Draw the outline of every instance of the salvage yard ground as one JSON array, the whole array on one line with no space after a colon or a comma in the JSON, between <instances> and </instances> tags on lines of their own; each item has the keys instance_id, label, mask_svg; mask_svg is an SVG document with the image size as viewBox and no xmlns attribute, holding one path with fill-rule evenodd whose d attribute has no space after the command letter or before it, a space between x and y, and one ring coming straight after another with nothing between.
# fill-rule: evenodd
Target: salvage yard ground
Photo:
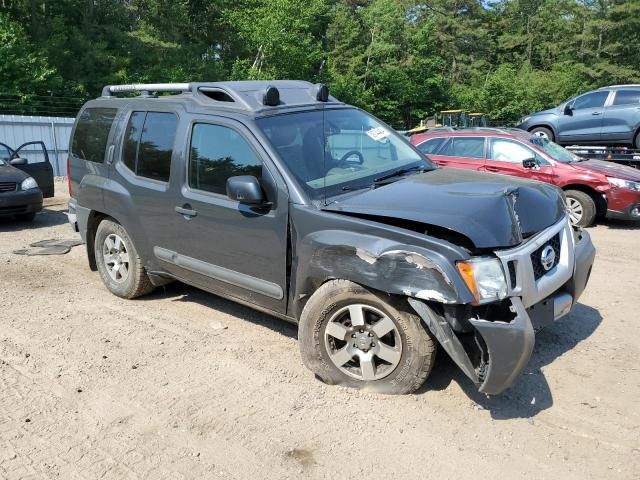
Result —
<instances>
[{"instance_id":1,"label":"salvage yard ground","mask_svg":"<svg viewBox=\"0 0 640 480\"><path fill-rule=\"evenodd\" d=\"M0 219L0 478L110 479L299 478L487 478L640 479L640 229L625 223L606 222L589 230L599 253L587 291L569 316L538 334L532 360L517 384L500 397L482 397L441 350L433 375L416 395L392 397L322 385L303 367L297 347L295 326L178 283L135 301L122 300L110 294L88 266L82 245L61 256L19 256L11 253L41 239L77 239L66 221L66 184L58 182L56 197L49 200L32 225Z\"/></svg>"}]
</instances>

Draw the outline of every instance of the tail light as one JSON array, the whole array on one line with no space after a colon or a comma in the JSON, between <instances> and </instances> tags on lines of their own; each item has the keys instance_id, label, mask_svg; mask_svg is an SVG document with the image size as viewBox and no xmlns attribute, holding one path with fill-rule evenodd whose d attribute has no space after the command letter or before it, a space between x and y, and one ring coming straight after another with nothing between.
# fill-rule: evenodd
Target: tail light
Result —
<instances>
[{"instance_id":1,"label":"tail light","mask_svg":"<svg viewBox=\"0 0 640 480\"><path fill-rule=\"evenodd\" d=\"M71 180L70 163L70 157L68 157L67 160L67 174L68 186L69 194L72 198L73 197L72 184Z\"/></svg>"}]
</instances>

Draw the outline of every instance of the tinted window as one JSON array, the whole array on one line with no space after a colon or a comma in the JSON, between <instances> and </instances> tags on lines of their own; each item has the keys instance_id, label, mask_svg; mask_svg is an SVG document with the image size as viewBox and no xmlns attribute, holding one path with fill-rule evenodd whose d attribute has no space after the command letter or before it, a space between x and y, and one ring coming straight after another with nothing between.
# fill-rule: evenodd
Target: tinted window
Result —
<instances>
[{"instance_id":1,"label":"tinted window","mask_svg":"<svg viewBox=\"0 0 640 480\"><path fill-rule=\"evenodd\" d=\"M87 108L81 113L77 123L72 144L72 154L78 158L94 162L101 163L104 161L106 146L110 129L116 115L117 109L111 108Z\"/></svg>"},{"instance_id":2,"label":"tinted window","mask_svg":"<svg viewBox=\"0 0 640 480\"><path fill-rule=\"evenodd\" d=\"M432 154L443 144L446 139L444 138L434 138L420 143L417 147L420 151L426 154Z\"/></svg>"},{"instance_id":3,"label":"tinted window","mask_svg":"<svg viewBox=\"0 0 640 480\"><path fill-rule=\"evenodd\" d=\"M615 95L613 105L619 105L636 104L640 103L640 90L618 90Z\"/></svg>"},{"instance_id":4,"label":"tinted window","mask_svg":"<svg viewBox=\"0 0 640 480\"><path fill-rule=\"evenodd\" d=\"M573 107L574 110L603 107L609 93L608 91L599 91L595 92L589 93L577 98L574 102Z\"/></svg>"},{"instance_id":5,"label":"tinted window","mask_svg":"<svg viewBox=\"0 0 640 480\"><path fill-rule=\"evenodd\" d=\"M177 125L177 118L174 114L168 113L148 112L146 118L138 150L137 175L163 181L169 181L171 160Z\"/></svg>"},{"instance_id":6,"label":"tinted window","mask_svg":"<svg viewBox=\"0 0 640 480\"><path fill-rule=\"evenodd\" d=\"M189 186L196 189L226 195L226 182L229 177L240 175L250 175L261 178L262 164L257 155L244 138L231 128L208 124L196 124L193 129L189 165Z\"/></svg>"},{"instance_id":7,"label":"tinted window","mask_svg":"<svg viewBox=\"0 0 640 480\"><path fill-rule=\"evenodd\" d=\"M164 181L168 181L170 177L170 166L177 125L177 116L171 113L157 112L133 112L129 120L125 133L122 159L126 166L138 176Z\"/></svg>"},{"instance_id":8,"label":"tinted window","mask_svg":"<svg viewBox=\"0 0 640 480\"><path fill-rule=\"evenodd\" d=\"M146 113L144 112L133 112L130 118L125 132L123 152L123 160L125 164L131 171L136 172L136 161L138 153L138 147L144 124Z\"/></svg>"},{"instance_id":9,"label":"tinted window","mask_svg":"<svg viewBox=\"0 0 640 480\"><path fill-rule=\"evenodd\" d=\"M536 156L535 152L519 143L510 140L500 139L491 139L491 159L497 161L501 161L521 164L523 160L537 157Z\"/></svg>"},{"instance_id":10,"label":"tinted window","mask_svg":"<svg viewBox=\"0 0 640 480\"><path fill-rule=\"evenodd\" d=\"M439 154L444 155L460 157L476 158L480 159L484 157L484 138L472 137L453 137L450 141Z\"/></svg>"}]
</instances>

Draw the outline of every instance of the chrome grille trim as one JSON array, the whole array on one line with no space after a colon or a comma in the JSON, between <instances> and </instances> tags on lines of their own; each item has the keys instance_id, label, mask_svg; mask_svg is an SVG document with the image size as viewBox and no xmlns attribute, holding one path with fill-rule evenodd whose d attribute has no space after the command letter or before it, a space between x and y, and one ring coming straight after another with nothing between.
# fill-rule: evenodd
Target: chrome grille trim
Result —
<instances>
[{"instance_id":1,"label":"chrome grille trim","mask_svg":"<svg viewBox=\"0 0 640 480\"><path fill-rule=\"evenodd\" d=\"M569 223L567 215L562 220L536 235L532 237L526 242L512 249L495 251L496 255L502 263L504 272L509 276L510 271L509 262L515 261L517 266L515 286L508 281L508 296L516 296L521 297L525 308L537 303L550 295L567 282L573 276L574 262L574 250L575 246L572 228ZM559 234L560 244L560 257L555 267L536 280L531 255L552 239Z\"/></svg>"}]
</instances>

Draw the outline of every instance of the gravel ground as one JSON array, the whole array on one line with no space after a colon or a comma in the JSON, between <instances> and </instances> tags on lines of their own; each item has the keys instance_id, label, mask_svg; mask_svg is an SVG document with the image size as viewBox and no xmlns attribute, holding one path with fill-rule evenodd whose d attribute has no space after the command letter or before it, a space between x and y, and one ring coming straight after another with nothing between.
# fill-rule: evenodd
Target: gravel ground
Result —
<instances>
[{"instance_id":1,"label":"gravel ground","mask_svg":"<svg viewBox=\"0 0 640 480\"><path fill-rule=\"evenodd\" d=\"M83 246L63 256L15 256L12 252L40 239L77 239L66 222L66 184L57 183L58 194L32 224L0 221L0 478L122 479L261 478L351 478L357 475L379 478L491 478L636 479L640 477L640 344L638 268L640 264L640 229L628 224L607 222L590 230L599 253L588 290L569 316L538 334L534 354L520 381L503 395L491 398L480 395L445 354L439 355L433 375L416 395L391 397L323 385L301 364L294 326L179 283L135 301L122 300L108 293L97 274L89 271Z\"/></svg>"}]
</instances>

